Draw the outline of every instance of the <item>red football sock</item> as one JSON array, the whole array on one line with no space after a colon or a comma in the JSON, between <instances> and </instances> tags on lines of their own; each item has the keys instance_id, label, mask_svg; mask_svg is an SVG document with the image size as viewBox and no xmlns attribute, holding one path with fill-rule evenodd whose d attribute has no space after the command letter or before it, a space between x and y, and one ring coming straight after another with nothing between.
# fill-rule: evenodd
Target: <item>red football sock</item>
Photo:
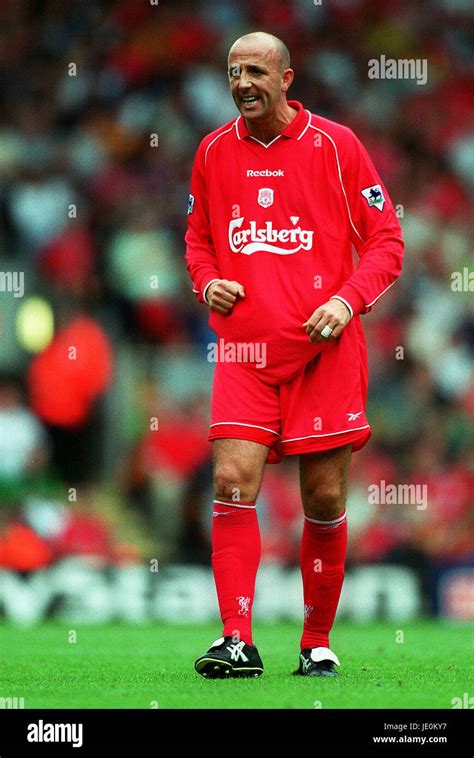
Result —
<instances>
[{"instance_id":1,"label":"red football sock","mask_svg":"<svg viewBox=\"0 0 474 758\"><path fill-rule=\"evenodd\" d=\"M260 559L261 547L260 534L255 503L232 503L231 501L215 500L212 529L212 563L221 617L224 625L223 636L232 636L252 645L252 631L251 627L252 609L256 576Z\"/></svg>"},{"instance_id":2,"label":"red football sock","mask_svg":"<svg viewBox=\"0 0 474 758\"><path fill-rule=\"evenodd\" d=\"M300 559L303 583L304 603L304 626L300 649L319 647L329 647L329 633L333 624L344 579L344 567L347 545L347 530L346 511L340 517L332 521L319 521L305 517L301 546Z\"/></svg>"}]
</instances>

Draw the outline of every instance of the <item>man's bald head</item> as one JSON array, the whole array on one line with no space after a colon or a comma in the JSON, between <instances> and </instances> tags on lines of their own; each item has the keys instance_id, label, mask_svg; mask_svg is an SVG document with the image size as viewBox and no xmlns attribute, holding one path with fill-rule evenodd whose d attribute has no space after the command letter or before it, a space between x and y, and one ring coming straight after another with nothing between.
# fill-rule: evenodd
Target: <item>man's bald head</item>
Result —
<instances>
[{"instance_id":1,"label":"man's bald head","mask_svg":"<svg viewBox=\"0 0 474 758\"><path fill-rule=\"evenodd\" d=\"M272 133L284 123L288 123L291 113L286 98L287 91L293 81L294 73L290 66L290 57L287 47L279 38L264 32L254 32L243 36L236 40L229 51L228 62L228 76L233 99L240 112L248 122L273 123Z\"/></svg>"},{"instance_id":2,"label":"man's bald head","mask_svg":"<svg viewBox=\"0 0 474 758\"><path fill-rule=\"evenodd\" d=\"M279 70L282 72L289 68L291 64L289 50L283 41L274 35L264 32L259 31L243 35L234 42L229 51L229 56L237 51L241 52L245 52L253 50L258 50L261 52L273 52L276 58Z\"/></svg>"}]
</instances>

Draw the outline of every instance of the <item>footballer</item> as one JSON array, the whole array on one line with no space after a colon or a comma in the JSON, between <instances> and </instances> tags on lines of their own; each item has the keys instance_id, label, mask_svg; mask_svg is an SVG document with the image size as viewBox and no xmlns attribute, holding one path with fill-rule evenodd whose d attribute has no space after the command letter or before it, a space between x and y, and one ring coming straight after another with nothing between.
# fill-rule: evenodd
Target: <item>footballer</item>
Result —
<instances>
[{"instance_id":1,"label":"footballer","mask_svg":"<svg viewBox=\"0 0 474 758\"><path fill-rule=\"evenodd\" d=\"M365 410L368 382L367 350L361 320L394 283L402 270L403 246L400 227L391 200L364 147L349 128L309 112L300 102L286 99L294 77L288 50L283 41L263 31L244 35L230 47L227 78L239 115L204 138L199 146L193 166L186 238L186 264L198 300L210 309L209 325L226 344L266 345L266 361L241 360L217 362L214 375L209 438L213 446L214 492L212 528L212 564L223 627L222 634L195 663L196 672L207 678L256 677L263 673L263 664L252 636L252 606L260 553L260 537L256 505L266 463L277 463L285 455L298 455L304 520L300 555L304 600L304 615L297 675L335 677L340 662L329 640L343 583L347 541L346 498L351 454L364 447L371 433ZM358 255L357 267L353 261L353 247Z\"/></svg>"}]
</instances>

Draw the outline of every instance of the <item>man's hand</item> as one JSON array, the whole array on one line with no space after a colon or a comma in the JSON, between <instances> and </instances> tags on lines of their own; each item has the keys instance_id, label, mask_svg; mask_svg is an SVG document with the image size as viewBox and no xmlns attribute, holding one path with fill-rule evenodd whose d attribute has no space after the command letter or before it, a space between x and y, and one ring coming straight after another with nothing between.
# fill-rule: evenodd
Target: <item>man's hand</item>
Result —
<instances>
[{"instance_id":1,"label":"man's hand","mask_svg":"<svg viewBox=\"0 0 474 758\"><path fill-rule=\"evenodd\" d=\"M237 297L245 298L245 291L243 285L235 281L230 281L224 279L211 283L206 294L206 298L211 310L225 315L230 313L236 301Z\"/></svg>"},{"instance_id":2,"label":"man's hand","mask_svg":"<svg viewBox=\"0 0 474 758\"><path fill-rule=\"evenodd\" d=\"M331 341L337 339L346 325L350 321L351 315L349 310L343 302L337 299L331 299L318 307L307 321L302 326L306 328L306 331L309 336L310 342L319 341ZM326 325L333 330L327 338L321 337L321 333Z\"/></svg>"}]
</instances>

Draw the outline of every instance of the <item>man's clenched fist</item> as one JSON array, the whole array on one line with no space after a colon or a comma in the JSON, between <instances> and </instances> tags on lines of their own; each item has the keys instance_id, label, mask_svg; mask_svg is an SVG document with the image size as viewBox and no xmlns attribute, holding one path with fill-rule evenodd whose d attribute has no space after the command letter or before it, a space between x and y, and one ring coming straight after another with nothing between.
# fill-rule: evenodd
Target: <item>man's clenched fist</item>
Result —
<instances>
[{"instance_id":1,"label":"man's clenched fist","mask_svg":"<svg viewBox=\"0 0 474 758\"><path fill-rule=\"evenodd\" d=\"M243 285L235 281L230 281L223 279L212 283L208 288L206 294L206 299L211 309L223 315L230 313L236 301L237 297L245 298L245 291Z\"/></svg>"}]
</instances>

